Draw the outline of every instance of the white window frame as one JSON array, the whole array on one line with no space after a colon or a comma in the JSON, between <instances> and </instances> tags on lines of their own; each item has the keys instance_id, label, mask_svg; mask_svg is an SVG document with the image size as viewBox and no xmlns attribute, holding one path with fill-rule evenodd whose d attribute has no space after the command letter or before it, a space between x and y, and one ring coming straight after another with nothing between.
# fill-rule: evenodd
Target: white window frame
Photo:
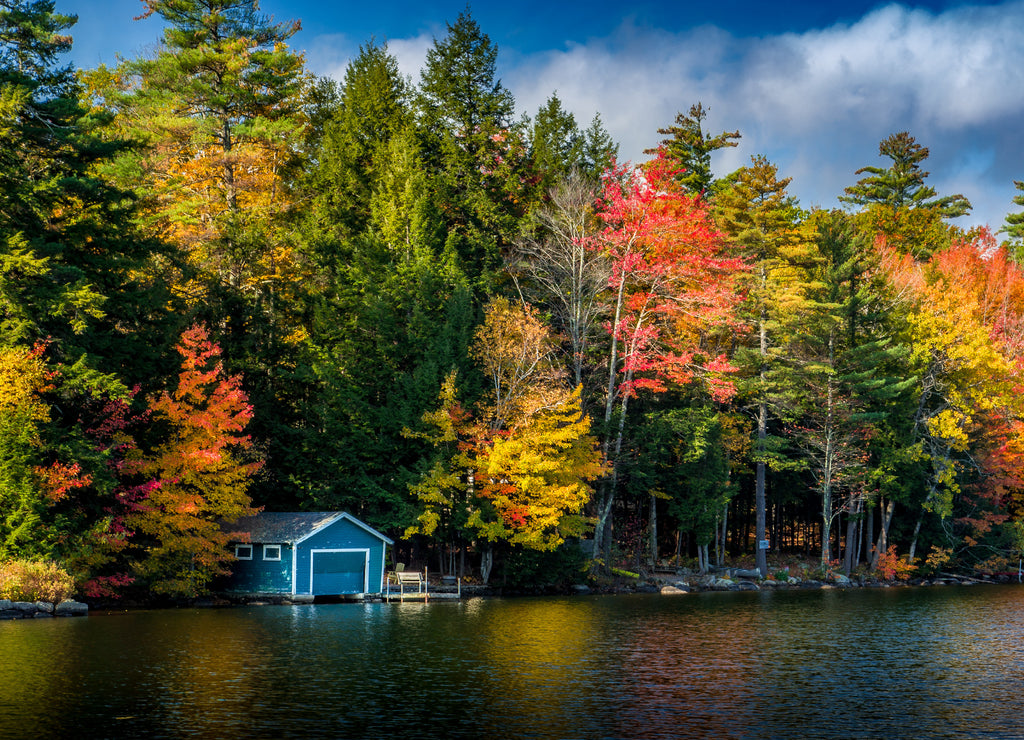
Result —
<instances>
[{"instance_id":1,"label":"white window frame","mask_svg":"<svg viewBox=\"0 0 1024 740\"><path fill-rule=\"evenodd\" d=\"M254 546L251 544L236 544L235 549L235 555L236 559L241 560L252 560L253 558ZM248 548L249 554L247 557L240 554L240 550L244 548Z\"/></svg>"},{"instance_id":2,"label":"white window frame","mask_svg":"<svg viewBox=\"0 0 1024 740\"><path fill-rule=\"evenodd\" d=\"M263 544L263 560L266 561L275 561L273 562L281 561L283 547L279 544ZM270 557L268 554L268 549L272 549L276 547L277 553L277 557Z\"/></svg>"}]
</instances>

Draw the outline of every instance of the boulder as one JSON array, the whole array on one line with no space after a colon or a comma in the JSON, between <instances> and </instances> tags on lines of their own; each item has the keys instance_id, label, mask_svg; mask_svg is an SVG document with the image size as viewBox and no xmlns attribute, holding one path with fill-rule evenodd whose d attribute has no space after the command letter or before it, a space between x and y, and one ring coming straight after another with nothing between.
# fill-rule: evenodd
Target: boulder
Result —
<instances>
[{"instance_id":1,"label":"boulder","mask_svg":"<svg viewBox=\"0 0 1024 740\"><path fill-rule=\"evenodd\" d=\"M88 605L77 601L68 600L62 602L56 606L55 613L58 616L86 616L88 613Z\"/></svg>"},{"instance_id":2,"label":"boulder","mask_svg":"<svg viewBox=\"0 0 1024 740\"><path fill-rule=\"evenodd\" d=\"M13 609L25 613L29 614L33 613L37 611L36 604L33 602L19 602L15 601L17 602L13 602Z\"/></svg>"},{"instance_id":3,"label":"boulder","mask_svg":"<svg viewBox=\"0 0 1024 740\"><path fill-rule=\"evenodd\" d=\"M35 606L38 612L42 612L48 614L52 614L54 611L54 606L52 603L44 601L36 601Z\"/></svg>"},{"instance_id":4,"label":"boulder","mask_svg":"<svg viewBox=\"0 0 1024 740\"><path fill-rule=\"evenodd\" d=\"M660 590L660 593L664 595L683 595L688 593L688 589L680 588L678 585L664 585Z\"/></svg>"},{"instance_id":5,"label":"boulder","mask_svg":"<svg viewBox=\"0 0 1024 740\"><path fill-rule=\"evenodd\" d=\"M573 592L577 594L587 594L591 593L591 589L588 585L584 584L574 584L572 587Z\"/></svg>"},{"instance_id":6,"label":"boulder","mask_svg":"<svg viewBox=\"0 0 1024 740\"><path fill-rule=\"evenodd\" d=\"M747 590L749 591L760 590L758 584L748 580L740 581L738 585L739 590Z\"/></svg>"},{"instance_id":7,"label":"boulder","mask_svg":"<svg viewBox=\"0 0 1024 740\"><path fill-rule=\"evenodd\" d=\"M842 574L838 574L833 577L833 583L837 586L843 587L851 585L851 581L846 575Z\"/></svg>"},{"instance_id":8,"label":"boulder","mask_svg":"<svg viewBox=\"0 0 1024 740\"><path fill-rule=\"evenodd\" d=\"M730 575L734 578L759 579L761 576L760 570L756 569L733 569Z\"/></svg>"}]
</instances>

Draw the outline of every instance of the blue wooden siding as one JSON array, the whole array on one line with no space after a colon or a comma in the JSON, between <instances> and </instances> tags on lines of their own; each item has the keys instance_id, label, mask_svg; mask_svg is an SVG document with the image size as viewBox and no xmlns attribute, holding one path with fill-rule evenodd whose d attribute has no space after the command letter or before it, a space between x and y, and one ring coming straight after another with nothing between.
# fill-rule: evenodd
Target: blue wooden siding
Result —
<instances>
[{"instance_id":1,"label":"blue wooden siding","mask_svg":"<svg viewBox=\"0 0 1024 740\"><path fill-rule=\"evenodd\" d=\"M369 550L369 563L365 577L367 593L380 593L383 578L384 542L378 537L343 517L297 545L295 594L308 594L355 593L363 591L361 585L358 591L350 590L354 578L349 571L338 571L350 573L344 580L345 590L334 590L341 582L335 584L326 576L314 579L317 585L311 593L311 551L349 551ZM328 568L333 559L344 558L346 556L332 556L325 553L317 553L317 570ZM351 560L356 556L350 555L345 561Z\"/></svg>"},{"instance_id":2,"label":"blue wooden siding","mask_svg":"<svg viewBox=\"0 0 1024 740\"><path fill-rule=\"evenodd\" d=\"M291 593L292 548L286 544L281 544L281 558L278 562L265 560L263 543L253 543L253 560L236 560L233 565L233 573L228 590L239 593Z\"/></svg>"}]
</instances>

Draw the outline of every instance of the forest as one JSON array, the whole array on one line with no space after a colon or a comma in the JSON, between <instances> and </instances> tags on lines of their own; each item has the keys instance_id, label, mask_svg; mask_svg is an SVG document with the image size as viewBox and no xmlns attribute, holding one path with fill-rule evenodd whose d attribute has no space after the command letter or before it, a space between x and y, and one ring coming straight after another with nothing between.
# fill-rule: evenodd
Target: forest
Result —
<instances>
[{"instance_id":1,"label":"forest","mask_svg":"<svg viewBox=\"0 0 1024 740\"><path fill-rule=\"evenodd\" d=\"M396 540L395 557L448 573L504 583L686 563L697 569L747 560L762 571L791 555L850 572L1016 571L1024 541L1024 182L1003 224L966 230L949 223L972 208L964 194L940 194L927 183L928 148L901 130L868 151L835 210L804 209L788 191L790 179L762 155L730 174L711 171L712 153L737 144L741 131L706 131L707 109L692 100L651 136L646 162L623 162L600 117L580 123L553 93L539 111L517 117L515 100L496 75L498 49L466 9L433 41L417 84L402 76L385 43L366 41L340 81L315 77L288 42L300 25L262 16L256 0L144 0L146 15L162 17L166 27L149 55L83 71L63 63L75 23L49 0L0 0L0 563L56 563L86 599L140 592L187 598L208 592L230 567L230 522L255 511L347 511Z\"/></svg>"}]
</instances>

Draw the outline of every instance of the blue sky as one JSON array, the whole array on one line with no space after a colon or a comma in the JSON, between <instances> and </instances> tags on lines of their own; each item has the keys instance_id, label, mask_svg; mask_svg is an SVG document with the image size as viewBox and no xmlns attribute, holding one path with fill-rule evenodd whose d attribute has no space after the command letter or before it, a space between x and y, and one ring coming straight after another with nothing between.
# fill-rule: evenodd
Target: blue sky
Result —
<instances>
[{"instance_id":1,"label":"blue sky","mask_svg":"<svg viewBox=\"0 0 1024 740\"><path fill-rule=\"evenodd\" d=\"M943 194L962 192L976 207L960 224L987 223L997 229L1013 206L1013 179L1024 180L1024 1L891 3L862 0L771 3L742 0L701 2L526 0L520 2L476 4L470 10L499 48L499 73L524 113L533 114L554 90L583 126L599 111L625 159L637 159L660 138L655 131L699 99L710 110L709 127L715 131L740 129L741 145L716 156L713 166L719 176L749 162L751 155L766 154L792 182L790 189L805 206L833 207L842 189L856 180L854 170L866 165L887 165L877 154L878 142L891 133L908 129L931 153L929 182ZM388 43L405 73L416 78L429 45L466 6L464 0L362 2L261 0L261 9L278 20L301 19L304 29L292 39L314 73L340 77L359 45L372 37ZM56 0L58 11L78 14L72 62L86 68L146 53L161 33L158 20L132 21L142 10L140 0Z\"/></svg>"}]
</instances>

